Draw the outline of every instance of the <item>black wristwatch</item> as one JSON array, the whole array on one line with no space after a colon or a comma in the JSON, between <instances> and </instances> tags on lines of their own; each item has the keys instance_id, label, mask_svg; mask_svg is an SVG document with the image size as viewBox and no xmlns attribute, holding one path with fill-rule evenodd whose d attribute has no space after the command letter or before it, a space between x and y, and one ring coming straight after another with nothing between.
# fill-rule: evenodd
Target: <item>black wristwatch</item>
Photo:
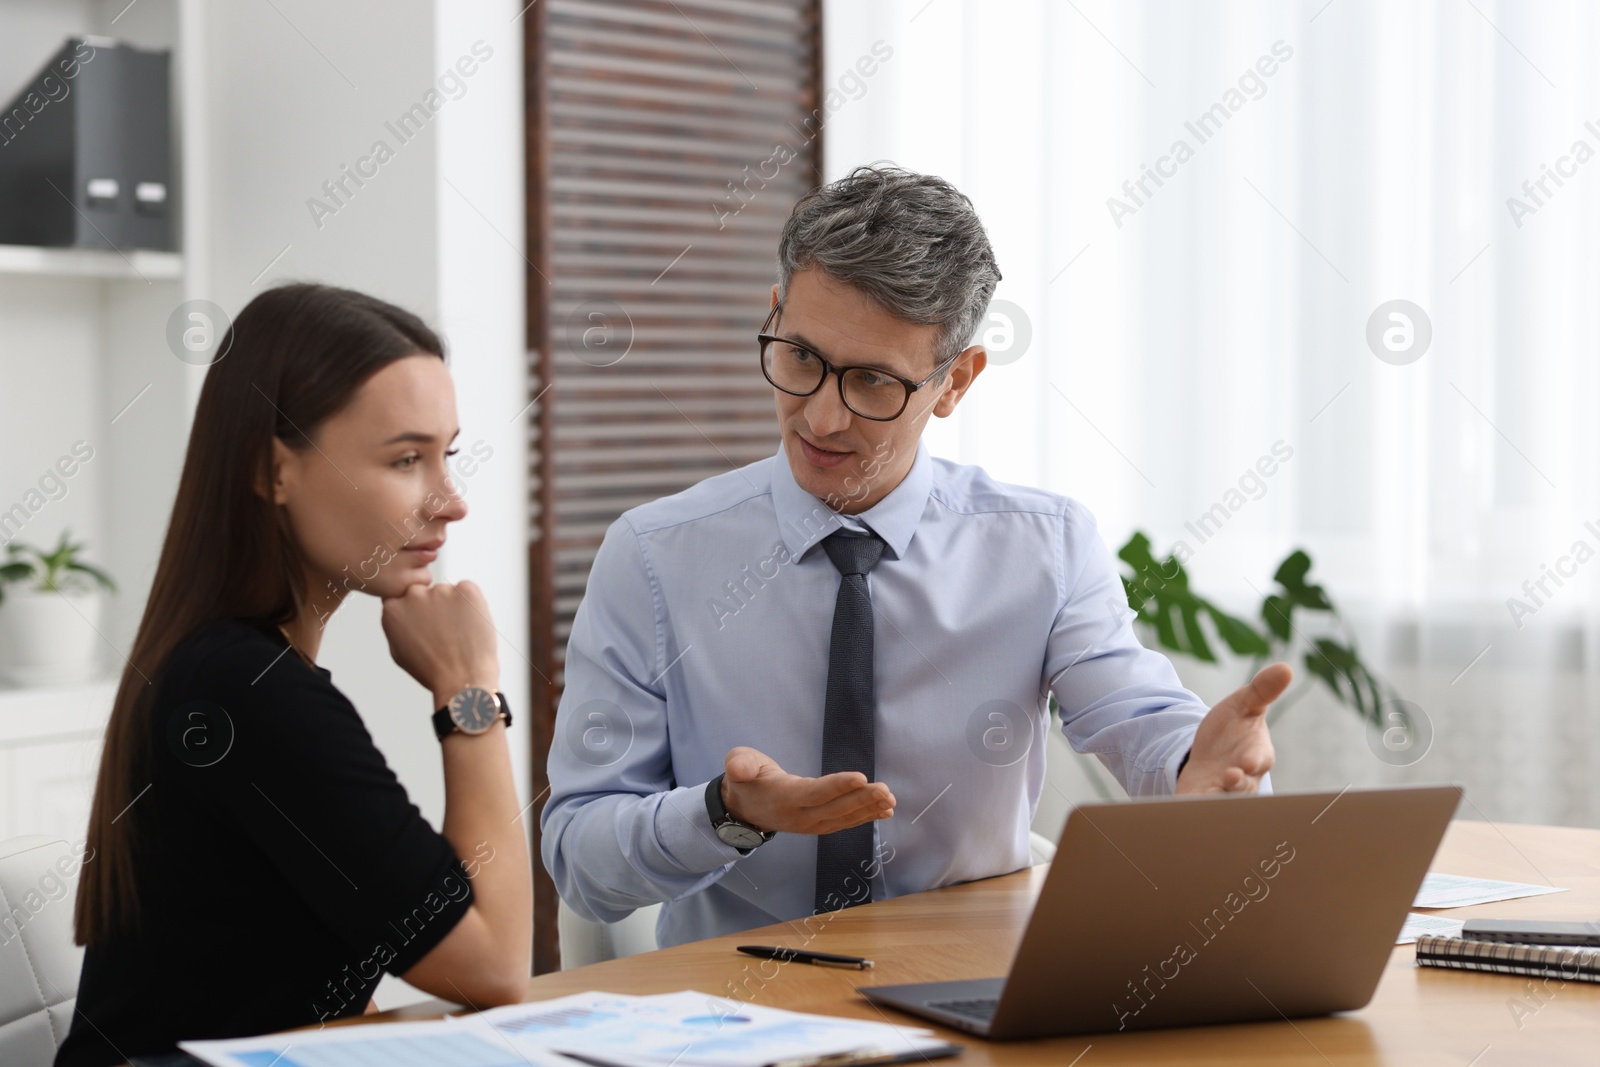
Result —
<instances>
[{"instance_id":1,"label":"black wristwatch","mask_svg":"<svg viewBox=\"0 0 1600 1067\"><path fill-rule=\"evenodd\" d=\"M708 783L705 795L706 808L712 825L720 840L746 855L775 836L775 832L760 830L735 818L728 813L721 799L720 790L725 775L720 774Z\"/></svg>"},{"instance_id":2,"label":"black wristwatch","mask_svg":"<svg viewBox=\"0 0 1600 1067\"><path fill-rule=\"evenodd\" d=\"M446 706L436 710L431 719L440 742L457 731L470 735L482 734L487 731L497 719L503 718L508 729L512 723L512 716L503 693L490 691L476 686L468 686L457 692Z\"/></svg>"}]
</instances>

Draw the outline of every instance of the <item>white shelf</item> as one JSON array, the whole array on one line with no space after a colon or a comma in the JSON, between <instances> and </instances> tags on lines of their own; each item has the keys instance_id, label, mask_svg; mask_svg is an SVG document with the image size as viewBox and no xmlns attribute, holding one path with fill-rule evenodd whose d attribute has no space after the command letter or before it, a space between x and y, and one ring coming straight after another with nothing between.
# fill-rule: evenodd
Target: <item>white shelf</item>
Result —
<instances>
[{"instance_id":1,"label":"white shelf","mask_svg":"<svg viewBox=\"0 0 1600 1067\"><path fill-rule=\"evenodd\" d=\"M133 249L123 253L112 250L44 247L19 245L0 245L0 274L20 274L118 279L161 280L180 279L183 275L184 265L181 253Z\"/></svg>"},{"instance_id":2,"label":"white shelf","mask_svg":"<svg viewBox=\"0 0 1600 1067\"><path fill-rule=\"evenodd\" d=\"M112 678L90 683L35 688L0 690L0 803L0 840L26 834L45 834L71 842L82 840L88 823L106 724L115 698L118 680Z\"/></svg>"},{"instance_id":3,"label":"white shelf","mask_svg":"<svg viewBox=\"0 0 1600 1067\"><path fill-rule=\"evenodd\" d=\"M34 688L0 687L0 749L65 736L96 734L102 729L115 697L119 679L111 677L90 682Z\"/></svg>"}]
</instances>

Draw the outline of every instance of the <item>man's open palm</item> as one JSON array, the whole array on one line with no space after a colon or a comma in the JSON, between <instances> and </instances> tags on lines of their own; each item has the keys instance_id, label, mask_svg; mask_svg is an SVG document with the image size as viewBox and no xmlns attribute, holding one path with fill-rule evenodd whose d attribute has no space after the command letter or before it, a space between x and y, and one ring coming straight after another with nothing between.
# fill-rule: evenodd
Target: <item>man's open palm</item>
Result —
<instances>
[{"instance_id":1,"label":"man's open palm","mask_svg":"<svg viewBox=\"0 0 1600 1067\"><path fill-rule=\"evenodd\" d=\"M1177 793L1256 793L1262 777L1274 763L1274 750L1266 723L1266 713L1270 703L1282 694L1293 678L1292 668L1287 663L1275 663L1263 668L1250 681L1210 709L1197 730L1188 760L1177 782Z\"/></svg>"},{"instance_id":2,"label":"man's open palm","mask_svg":"<svg viewBox=\"0 0 1600 1067\"><path fill-rule=\"evenodd\" d=\"M811 778L790 774L764 753L750 747L737 747L726 753L722 797L726 810L737 819L762 830L807 834L825 834L871 821L892 817L895 800L887 785L868 781L859 771L842 772Z\"/></svg>"}]
</instances>

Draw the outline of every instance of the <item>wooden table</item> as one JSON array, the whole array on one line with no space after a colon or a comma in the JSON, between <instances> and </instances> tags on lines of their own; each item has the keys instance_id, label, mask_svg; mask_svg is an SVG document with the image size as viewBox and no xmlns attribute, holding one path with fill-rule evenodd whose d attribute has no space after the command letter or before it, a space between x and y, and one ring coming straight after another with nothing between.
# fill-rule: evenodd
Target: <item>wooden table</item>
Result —
<instances>
[{"instance_id":1,"label":"wooden table","mask_svg":"<svg viewBox=\"0 0 1600 1067\"><path fill-rule=\"evenodd\" d=\"M1372 1002L1360 1011L1329 1017L996 1044L948 1030L968 1051L951 1065L1020 1064L1096 1067L1115 1064L1274 1065L1378 1064L1498 1067L1508 1064L1600 1064L1600 983L1550 983L1542 1001L1531 992L1539 980L1415 967L1412 946L1396 946ZM794 926L778 925L530 979L529 1001L592 990L640 994L689 989L790 1009L927 1026L911 1017L881 1010L854 993L855 986L1005 974L1046 871L1042 868L867 905L838 914L808 943ZM1570 891L1449 911L1452 918L1481 915L1558 919L1600 919L1600 830L1457 821L1451 825L1433 866L1448 873L1561 885ZM877 966L868 973L795 964L777 966L734 953L737 943L785 944L873 958ZM349 1022L431 1018L455 1007L432 1001ZM1380 828L1373 847L1383 847Z\"/></svg>"}]
</instances>

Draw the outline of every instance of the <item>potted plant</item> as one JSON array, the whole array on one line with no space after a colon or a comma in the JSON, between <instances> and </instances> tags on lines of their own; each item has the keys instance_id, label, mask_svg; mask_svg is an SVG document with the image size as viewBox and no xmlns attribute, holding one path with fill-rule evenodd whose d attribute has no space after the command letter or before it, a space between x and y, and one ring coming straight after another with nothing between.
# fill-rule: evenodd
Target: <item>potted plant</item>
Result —
<instances>
[{"instance_id":1,"label":"potted plant","mask_svg":"<svg viewBox=\"0 0 1600 1067\"><path fill-rule=\"evenodd\" d=\"M71 542L65 530L55 548L47 552L28 544L13 542L7 545L5 561L0 564L0 680L16 685L29 686L83 682L94 678L102 614L101 589L115 593L116 585L107 573L79 558L85 545Z\"/></svg>"}]
</instances>

